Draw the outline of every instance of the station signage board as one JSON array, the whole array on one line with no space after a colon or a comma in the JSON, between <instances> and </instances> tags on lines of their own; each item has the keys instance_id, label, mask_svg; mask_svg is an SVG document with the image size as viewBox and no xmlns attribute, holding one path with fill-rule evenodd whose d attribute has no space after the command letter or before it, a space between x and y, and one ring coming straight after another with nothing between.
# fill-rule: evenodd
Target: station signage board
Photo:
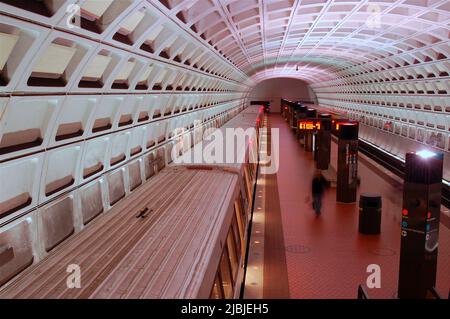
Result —
<instances>
[{"instance_id":1,"label":"station signage board","mask_svg":"<svg viewBox=\"0 0 450 319\"><path fill-rule=\"evenodd\" d=\"M321 121L319 120L308 120L304 121L300 121L298 122L299 128L299 130L306 131L317 131L321 130Z\"/></svg>"}]
</instances>

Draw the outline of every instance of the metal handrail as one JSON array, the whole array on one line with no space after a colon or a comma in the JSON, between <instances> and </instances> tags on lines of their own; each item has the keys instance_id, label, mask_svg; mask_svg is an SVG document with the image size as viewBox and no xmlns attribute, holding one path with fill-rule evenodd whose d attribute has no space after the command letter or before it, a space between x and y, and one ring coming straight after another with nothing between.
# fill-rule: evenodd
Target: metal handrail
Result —
<instances>
[{"instance_id":1,"label":"metal handrail","mask_svg":"<svg viewBox=\"0 0 450 319\"><path fill-rule=\"evenodd\" d=\"M357 298L358 299L370 299L365 289L362 285L358 285Z\"/></svg>"},{"instance_id":2,"label":"metal handrail","mask_svg":"<svg viewBox=\"0 0 450 319\"><path fill-rule=\"evenodd\" d=\"M442 299L440 295L435 288L436 287L431 287L431 288L427 290L427 296L428 298L428 293L431 298L429 299Z\"/></svg>"}]
</instances>

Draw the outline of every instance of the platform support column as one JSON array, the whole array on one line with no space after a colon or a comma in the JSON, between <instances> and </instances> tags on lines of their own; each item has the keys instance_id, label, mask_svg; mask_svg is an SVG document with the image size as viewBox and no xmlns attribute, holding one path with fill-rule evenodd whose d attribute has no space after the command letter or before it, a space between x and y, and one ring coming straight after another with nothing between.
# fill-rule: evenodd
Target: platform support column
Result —
<instances>
[{"instance_id":1,"label":"platform support column","mask_svg":"<svg viewBox=\"0 0 450 319\"><path fill-rule=\"evenodd\" d=\"M307 107L300 104L297 104L297 111L296 115L297 119L297 129L296 136L300 141L300 143L304 144L304 140L305 134L303 131L298 129L298 124L306 118L306 113Z\"/></svg>"},{"instance_id":2,"label":"platform support column","mask_svg":"<svg viewBox=\"0 0 450 319\"><path fill-rule=\"evenodd\" d=\"M313 150L313 140L315 132L312 130L308 130L306 131L305 132L305 150L309 152L312 152ZM306 120L316 120L317 114L317 110L313 109L307 109L306 112Z\"/></svg>"},{"instance_id":3,"label":"platform support column","mask_svg":"<svg viewBox=\"0 0 450 319\"><path fill-rule=\"evenodd\" d=\"M321 129L317 132L316 139L316 145L317 143L315 154L316 168L322 170L326 170L329 168L331 151L331 114L320 114L319 118L321 122Z\"/></svg>"},{"instance_id":4,"label":"platform support column","mask_svg":"<svg viewBox=\"0 0 450 319\"><path fill-rule=\"evenodd\" d=\"M338 157L337 180L337 201L344 203L352 203L356 202L358 181L357 182L358 170L358 133L359 127L357 122L350 122L348 123L342 123L337 127L338 135Z\"/></svg>"},{"instance_id":5,"label":"platform support column","mask_svg":"<svg viewBox=\"0 0 450 319\"><path fill-rule=\"evenodd\" d=\"M439 228L443 170L443 154L423 151L415 153L406 153L405 174L401 231L401 245L398 290L398 298L417 298L424 299L435 285L436 279Z\"/></svg>"}]
</instances>

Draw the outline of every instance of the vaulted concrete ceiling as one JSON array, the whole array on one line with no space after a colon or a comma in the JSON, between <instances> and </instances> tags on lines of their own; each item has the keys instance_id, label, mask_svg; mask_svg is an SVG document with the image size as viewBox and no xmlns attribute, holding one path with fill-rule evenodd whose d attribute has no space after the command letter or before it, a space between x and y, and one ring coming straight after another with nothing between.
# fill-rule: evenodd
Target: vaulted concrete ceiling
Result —
<instances>
[{"instance_id":1,"label":"vaulted concrete ceiling","mask_svg":"<svg viewBox=\"0 0 450 319\"><path fill-rule=\"evenodd\" d=\"M307 0L265 0L227 1L209 0L187 1L167 0L162 2L168 9L170 15L176 16L199 34L248 75L256 79L278 76L295 76L313 83L355 72L368 72L380 69L387 69L447 59L450 54L448 43L449 36L450 6L449 1L427 0L377 1Z\"/></svg>"}]
</instances>

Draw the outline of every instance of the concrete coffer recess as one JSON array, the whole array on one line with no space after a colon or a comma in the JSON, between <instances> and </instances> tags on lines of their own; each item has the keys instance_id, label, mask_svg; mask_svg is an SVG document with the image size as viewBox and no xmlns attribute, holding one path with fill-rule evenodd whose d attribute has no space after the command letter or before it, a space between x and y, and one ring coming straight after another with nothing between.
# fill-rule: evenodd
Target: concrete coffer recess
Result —
<instances>
[{"instance_id":1,"label":"concrete coffer recess","mask_svg":"<svg viewBox=\"0 0 450 319\"><path fill-rule=\"evenodd\" d=\"M40 217L42 222L43 232L43 239L46 252L50 251L67 238L74 233L73 208L73 198L70 196L50 206L48 206L41 211Z\"/></svg>"},{"instance_id":2,"label":"concrete coffer recess","mask_svg":"<svg viewBox=\"0 0 450 319\"><path fill-rule=\"evenodd\" d=\"M0 286L1 286L23 270L32 264L34 259L31 240L30 222L25 219L11 228L0 232Z\"/></svg>"},{"instance_id":3,"label":"concrete coffer recess","mask_svg":"<svg viewBox=\"0 0 450 319\"><path fill-rule=\"evenodd\" d=\"M130 188L131 192L133 190L142 184L141 172L140 167L140 162L138 161L135 162L129 165L128 169L129 173L129 178Z\"/></svg>"},{"instance_id":4,"label":"concrete coffer recess","mask_svg":"<svg viewBox=\"0 0 450 319\"><path fill-rule=\"evenodd\" d=\"M112 206L125 196L125 190L122 170L118 170L118 171L108 176L108 185L109 191L110 205Z\"/></svg>"},{"instance_id":5,"label":"concrete coffer recess","mask_svg":"<svg viewBox=\"0 0 450 319\"><path fill-rule=\"evenodd\" d=\"M95 182L95 183L85 188L80 191L81 203L82 216L84 226L88 223L98 215L103 212L102 192L100 182Z\"/></svg>"},{"instance_id":6,"label":"concrete coffer recess","mask_svg":"<svg viewBox=\"0 0 450 319\"><path fill-rule=\"evenodd\" d=\"M155 175L155 157L153 153L151 153L147 156L146 157L144 162L145 164L145 169L146 179L148 179L154 175Z\"/></svg>"}]
</instances>

